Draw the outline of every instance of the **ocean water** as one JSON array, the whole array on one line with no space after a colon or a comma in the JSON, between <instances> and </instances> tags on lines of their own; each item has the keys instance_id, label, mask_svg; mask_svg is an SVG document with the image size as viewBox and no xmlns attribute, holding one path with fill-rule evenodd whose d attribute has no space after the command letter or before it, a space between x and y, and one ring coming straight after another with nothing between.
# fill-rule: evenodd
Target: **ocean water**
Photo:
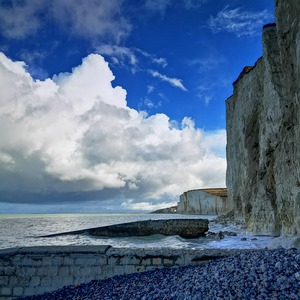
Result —
<instances>
[{"instance_id":1,"label":"ocean water","mask_svg":"<svg viewBox=\"0 0 300 300\"><path fill-rule=\"evenodd\" d=\"M210 222L208 231L217 232L226 230L236 232L238 236L232 237L226 236L221 240L215 240L210 238L185 239L178 236L169 236L157 235L142 237L110 238L94 237L87 235L71 235L43 238L38 237L44 235L103 226L143 220L173 219L186 218L192 219L199 218L206 218L212 221L216 216L187 215L173 214L59 214L55 215L51 214L35 215L0 215L0 249L19 247L38 246L48 246L53 245L57 246L70 245L110 245L114 247L149 248L190 248L194 249L198 248L235 248L246 249L265 248L272 238L264 236L250 236L245 234L240 227L230 226L225 228L218 224ZM241 238L247 238L243 242Z\"/></svg>"}]
</instances>

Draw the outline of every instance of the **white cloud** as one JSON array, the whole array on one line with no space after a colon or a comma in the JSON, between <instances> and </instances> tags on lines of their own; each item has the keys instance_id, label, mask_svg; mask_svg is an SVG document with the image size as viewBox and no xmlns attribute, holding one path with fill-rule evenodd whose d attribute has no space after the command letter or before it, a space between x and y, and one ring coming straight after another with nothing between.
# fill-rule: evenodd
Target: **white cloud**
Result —
<instances>
[{"instance_id":1,"label":"white cloud","mask_svg":"<svg viewBox=\"0 0 300 300\"><path fill-rule=\"evenodd\" d=\"M140 211L153 211L173 206L177 204L178 200L179 199L175 199L171 202L163 202L159 203L147 202L134 202L132 199L125 201L121 204L121 207L126 209Z\"/></svg>"},{"instance_id":2,"label":"white cloud","mask_svg":"<svg viewBox=\"0 0 300 300\"><path fill-rule=\"evenodd\" d=\"M209 95L204 95L204 97L203 98L206 106L209 105L210 101L211 102L213 98L213 96Z\"/></svg>"},{"instance_id":3,"label":"white cloud","mask_svg":"<svg viewBox=\"0 0 300 300\"><path fill-rule=\"evenodd\" d=\"M200 129L196 129L192 120L186 117L177 128L165 114L148 115L127 107L126 92L122 87L112 87L113 75L104 59L99 55L94 54L84 58L81 65L73 69L71 73L63 73L44 81L34 80L25 70L24 63L12 61L0 52L0 88L1 92L0 105L0 201L9 202L27 202L36 203L43 201L48 203L89 201L114 199L120 205L120 199L135 199L135 203L142 202L158 205L168 197L174 197L189 189L207 187L224 186L226 162L224 158L214 154L218 144L211 141L216 135L207 133Z\"/></svg>"},{"instance_id":4,"label":"white cloud","mask_svg":"<svg viewBox=\"0 0 300 300\"><path fill-rule=\"evenodd\" d=\"M126 68L129 67L133 73L137 72L139 69L139 60L134 50L123 46L104 44L101 45L96 47L96 52L102 55L107 56L109 57L112 63L112 64L121 66Z\"/></svg>"},{"instance_id":5,"label":"white cloud","mask_svg":"<svg viewBox=\"0 0 300 300\"><path fill-rule=\"evenodd\" d=\"M3 3L0 3L0 24L1 34L9 38L24 38L31 34L35 34L40 27L42 22L38 14L45 9L44 1L34 0L26 0L24 1L11 1L10 6L4 6Z\"/></svg>"},{"instance_id":6,"label":"white cloud","mask_svg":"<svg viewBox=\"0 0 300 300\"><path fill-rule=\"evenodd\" d=\"M153 77L161 79L161 80L166 82L175 87L179 88L184 91L188 91L187 90L183 84L181 79L167 77L167 76L162 74L157 71L153 70L149 70L149 72Z\"/></svg>"},{"instance_id":7,"label":"white cloud","mask_svg":"<svg viewBox=\"0 0 300 300\"><path fill-rule=\"evenodd\" d=\"M144 3L143 9L149 10L150 11L154 13L159 13L163 16L168 8L172 5L180 3L179 4L184 7L183 8L188 10L193 9L197 9L199 8L209 0L180 0L182 1L175 0L177 1L169 0L145 0L145 5Z\"/></svg>"},{"instance_id":8,"label":"white cloud","mask_svg":"<svg viewBox=\"0 0 300 300\"><path fill-rule=\"evenodd\" d=\"M153 85L148 85L147 88L147 94L150 94L154 92L155 88Z\"/></svg>"},{"instance_id":9,"label":"white cloud","mask_svg":"<svg viewBox=\"0 0 300 300\"><path fill-rule=\"evenodd\" d=\"M0 162L3 167L3 168L8 169L13 169L15 165L15 162L11 155L7 154L9 153L4 153L0 152Z\"/></svg>"},{"instance_id":10,"label":"white cloud","mask_svg":"<svg viewBox=\"0 0 300 300\"><path fill-rule=\"evenodd\" d=\"M26 0L22 1L11 1L11 5L6 6L0 2L0 28L3 35L9 38L25 38L30 35L34 34L44 26L46 26L46 21L51 20L51 26L61 26L62 29L72 35L78 36L89 39L106 38L118 43L125 39L131 31L132 26L128 20L122 15L122 10L123 0L87 0L83 1L63 0L42 1L36 0Z\"/></svg>"},{"instance_id":11,"label":"white cloud","mask_svg":"<svg viewBox=\"0 0 300 300\"><path fill-rule=\"evenodd\" d=\"M186 9L195 9L199 8L204 4L208 2L208 0L183 0L183 2L185 6Z\"/></svg>"},{"instance_id":12,"label":"white cloud","mask_svg":"<svg viewBox=\"0 0 300 300\"><path fill-rule=\"evenodd\" d=\"M171 0L146 0L145 3L145 8L149 10L154 12L158 12L162 14L164 14L165 10L171 5Z\"/></svg>"},{"instance_id":13,"label":"white cloud","mask_svg":"<svg viewBox=\"0 0 300 300\"><path fill-rule=\"evenodd\" d=\"M148 97L143 98L140 102L139 105L138 104L140 110L147 109L157 108L162 106L162 102L160 101L157 102L152 100Z\"/></svg>"},{"instance_id":14,"label":"white cloud","mask_svg":"<svg viewBox=\"0 0 300 300\"><path fill-rule=\"evenodd\" d=\"M168 64L166 59L164 58L153 58L153 62L157 64L163 66L161 67L166 67Z\"/></svg>"},{"instance_id":15,"label":"white cloud","mask_svg":"<svg viewBox=\"0 0 300 300\"><path fill-rule=\"evenodd\" d=\"M158 58L154 55L140 49L136 48L134 48L134 52L135 51L145 57L150 59L151 62L155 64L160 65L162 67L166 67L168 64L166 58L160 57Z\"/></svg>"},{"instance_id":16,"label":"white cloud","mask_svg":"<svg viewBox=\"0 0 300 300\"><path fill-rule=\"evenodd\" d=\"M143 70L143 66L140 66L140 63L147 64L147 63L154 64L158 65L162 67L167 67L167 60L161 57L157 58L156 56L137 48L130 48L122 46L107 44L102 44L95 47L95 51L100 54L110 58L111 62L116 65L124 67L130 67L133 73Z\"/></svg>"},{"instance_id":17,"label":"white cloud","mask_svg":"<svg viewBox=\"0 0 300 300\"><path fill-rule=\"evenodd\" d=\"M43 79L47 78L48 74L45 70L40 67L40 65L45 58L47 57L48 53L49 52L38 50L32 51L26 50L28 51L22 50L21 49L20 57L22 60L26 62L26 64L28 71L34 78Z\"/></svg>"},{"instance_id":18,"label":"white cloud","mask_svg":"<svg viewBox=\"0 0 300 300\"><path fill-rule=\"evenodd\" d=\"M121 11L121 6L124 0L112 0L108 1L104 0L87 0L83 1L63 0L65 1L57 0L53 0L53 15L57 22L63 25L64 29L69 31L70 29L72 34L89 38L106 37L111 38L118 43L123 39L128 36L131 30L131 25L127 19L122 16Z\"/></svg>"},{"instance_id":19,"label":"white cloud","mask_svg":"<svg viewBox=\"0 0 300 300\"><path fill-rule=\"evenodd\" d=\"M216 131L204 132L203 137L203 143L205 147L209 149L220 157L226 158L226 131L224 130L214 130Z\"/></svg>"},{"instance_id":20,"label":"white cloud","mask_svg":"<svg viewBox=\"0 0 300 300\"><path fill-rule=\"evenodd\" d=\"M209 28L215 33L226 31L234 34L238 37L247 36L254 36L260 33L264 24L274 17L272 15L268 10L258 11L245 11L240 8L230 9L228 5L225 8L218 12L215 17L211 16L208 22Z\"/></svg>"},{"instance_id":21,"label":"white cloud","mask_svg":"<svg viewBox=\"0 0 300 300\"><path fill-rule=\"evenodd\" d=\"M194 66L196 67L198 72L201 73L205 73L212 70L217 69L218 69L220 65L225 63L226 61L224 57L219 53L217 53L214 51L215 53L209 55L205 57L201 58L194 59L189 61L189 65Z\"/></svg>"},{"instance_id":22,"label":"white cloud","mask_svg":"<svg viewBox=\"0 0 300 300\"><path fill-rule=\"evenodd\" d=\"M229 78L223 78L222 76L222 79L215 80L209 79L202 79L200 84L196 87L197 93L197 97L201 99L207 105L209 105L211 101L215 98L216 94L216 89L224 88L227 87L231 86L232 82L233 81Z\"/></svg>"},{"instance_id":23,"label":"white cloud","mask_svg":"<svg viewBox=\"0 0 300 300\"><path fill-rule=\"evenodd\" d=\"M152 102L154 101L152 101L147 97L143 99L142 104L143 105L147 107L148 108L154 108L155 106L156 105Z\"/></svg>"},{"instance_id":24,"label":"white cloud","mask_svg":"<svg viewBox=\"0 0 300 300\"><path fill-rule=\"evenodd\" d=\"M209 105L209 103L213 100L214 96L213 87L214 89L214 84L202 84L197 86L197 97L201 99L205 104L205 105Z\"/></svg>"}]
</instances>

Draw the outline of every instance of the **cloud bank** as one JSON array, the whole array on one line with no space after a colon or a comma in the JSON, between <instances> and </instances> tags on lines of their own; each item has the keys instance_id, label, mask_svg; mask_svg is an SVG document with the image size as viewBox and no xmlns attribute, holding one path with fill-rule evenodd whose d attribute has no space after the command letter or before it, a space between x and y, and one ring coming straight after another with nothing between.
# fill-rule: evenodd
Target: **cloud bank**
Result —
<instances>
[{"instance_id":1,"label":"cloud bank","mask_svg":"<svg viewBox=\"0 0 300 300\"><path fill-rule=\"evenodd\" d=\"M177 201L177 195L189 189L205 187L217 187L224 186L226 161L219 153L221 148L225 148L225 131L221 131L209 133L195 128L192 120L186 117L178 127L164 114L148 115L128 107L126 100L126 90L118 86L112 87L114 76L103 56L92 54L83 59L82 64L74 68L71 73L62 73L43 81L35 80L27 73L23 62L14 62L0 52L0 128L0 201L10 203L71 203L89 201L111 201L117 205L133 209L152 207L162 202Z\"/></svg>"}]
</instances>

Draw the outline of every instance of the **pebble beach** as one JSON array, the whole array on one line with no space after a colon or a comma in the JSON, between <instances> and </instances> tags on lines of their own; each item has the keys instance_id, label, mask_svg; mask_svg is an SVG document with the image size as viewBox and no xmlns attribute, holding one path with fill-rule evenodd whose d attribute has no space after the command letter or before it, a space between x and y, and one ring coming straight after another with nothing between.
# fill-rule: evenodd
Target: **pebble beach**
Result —
<instances>
[{"instance_id":1,"label":"pebble beach","mask_svg":"<svg viewBox=\"0 0 300 300\"><path fill-rule=\"evenodd\" d=\"M192 266L168 268L140 273L118 276L99 281L94 280L88 283L74 286L68 286L56 291L37 296L25 297L18 300L51 300L55 299L66 300L80 300L97 299L101 300L140 299L235 299L300 299L300 252L296 249L278 249L268 250L242 251L228 257L218 258L208 262L203 262Z\"/></svg>"}]
</instances>

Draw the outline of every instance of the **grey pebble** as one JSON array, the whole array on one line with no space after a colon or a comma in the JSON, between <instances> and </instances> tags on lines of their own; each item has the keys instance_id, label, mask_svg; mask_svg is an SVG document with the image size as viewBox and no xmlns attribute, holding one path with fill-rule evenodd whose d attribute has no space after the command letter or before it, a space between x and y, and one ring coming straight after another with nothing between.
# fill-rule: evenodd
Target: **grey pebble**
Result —
<instances>
[{"instance_id":1,"label":"grey pebble","mask_svg":"<svg viewBox=\"0 0 300 300\"><path fill-rule=\"evenodd\" d=\"M24 300L44 300L49 299L53 300L66 299L74 300L81 299L117 300L121 299L125 300L180 299L193 299L197 300L206 299L300 299L300 259L299 251L295 249L279 249L275 250L265 250L249 251L222 258L203 264L184 267L176 267L127 275L119 276L100 281L95 280L77 287L69 286L59 290L39 296L22 298Z\"/></svg>"}]
</instances>

